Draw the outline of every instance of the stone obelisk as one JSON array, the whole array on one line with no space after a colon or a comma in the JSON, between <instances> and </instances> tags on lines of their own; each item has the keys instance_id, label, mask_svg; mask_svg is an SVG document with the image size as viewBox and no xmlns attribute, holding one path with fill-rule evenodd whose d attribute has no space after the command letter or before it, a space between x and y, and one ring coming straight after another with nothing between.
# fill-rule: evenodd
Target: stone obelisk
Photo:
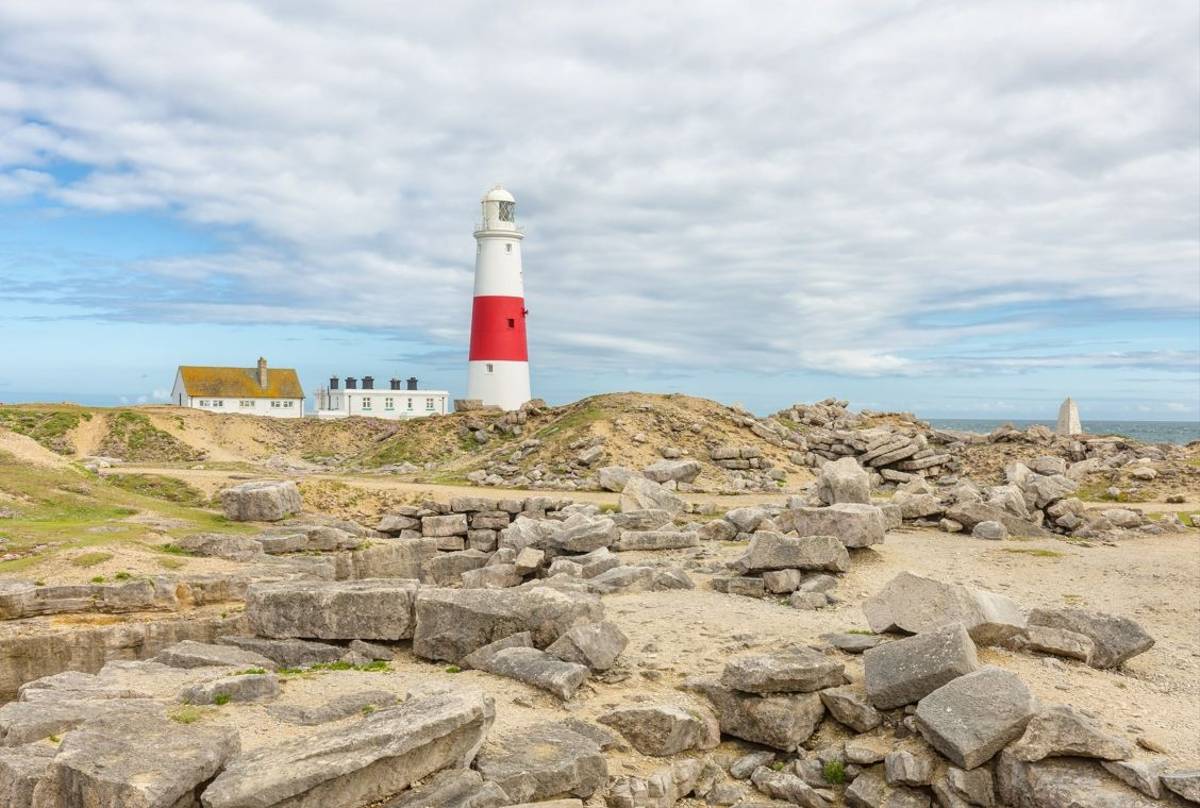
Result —
<instances>
[{"instance_id":1,"label":"stone obelisk","mask_svg":"<svg viewBox=\"0 0 1200 808\"><path fill-rule=\"evenodd\" d=\"M1064 400L1059 409L1056 428L1056 435L1067 437L1083 433L1077 405L1069 396Z\"/></svg>"}]
</instances>

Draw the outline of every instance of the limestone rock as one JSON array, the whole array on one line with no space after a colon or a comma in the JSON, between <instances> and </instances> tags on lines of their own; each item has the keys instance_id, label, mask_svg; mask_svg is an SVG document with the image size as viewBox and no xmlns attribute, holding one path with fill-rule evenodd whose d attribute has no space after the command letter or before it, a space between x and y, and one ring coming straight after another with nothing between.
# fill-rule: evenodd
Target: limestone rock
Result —
<instances>
[{"instance_id":1,"label":"limestone rock","mask_svg":"<svg viewBox=\"0 0 1200 808\"><path fill-rule=\"evenodd\" d=\"M1169 763L1165 757L1155 757L1118 761L1102 761L1103 768L1129 786L1152 798L1159 799L1163 796L1161 777Z\"/></svg>"},{"instance_id":2,"label":"limestone rock","mask_svg":"<svg viewBox=\"0 0 1200 808\"><path fill-rule=\"evenodd\" d=\"M885 779L888 784L895 786L900 785L914 787L931 786L939 766L940 758L928 747L911 745L906 748L898 749L888 753L884 758Z\"/></svg>"},{"instance_id":3,"label":"limestone rock","mask_svg":"<svg viewBox=\"0 0 1200 808\"><path fill-rule=\"evenodd\" d=\"M277 664L270 659L257 653L228 645L217 645L187 641L182 641L162 650L151 660L175 668L194 668L210 666L228 666L262 668L273 671Z\"/></svg>"},{"instance_id":4,"label":"limestone rock","mask_svg":"<svg viewBox=\"0 0 1200 808\"><path fill-rule=\"evenodd\" d=\"M640 753L653 756L669 756L692 750L714 749L720 742L720 729L716 717L708 711L668 704L624 706L600 715L598 721L617 730Z\"/></svg>"},{"instance_id":5,"label":"limestone rock","mask_svg":"<svg viewBox=\"0 0 1200 808\"><path fill-rule=\"evenodd\" d=\"M987 520L977 523L972 530L972 537L988 540L1002 540L1008 538L1008 531L1004 524L998 521Z\"/></svg>"},{"instance_id":6,"label":"limestone rock","mask_svg":"<svg viewBox=\"0 0 1200 808\"><path fill-rule=\"evenodd\" d=\"M474 666L487 672L513 679L549 692L565 701L571 698L588 675L588 667L576 663L563 661L539 649L530 647L510 647L500 649L474 662Z\"/></svg>"},{"instance_id":7,"label":"limestone rock","mask_svg":"<svg viewBox=\"0 0 1200 808\"><path fill-rule=\"evenodd\" d=\"M1008 744L1021 736L1036 710L1036 699L1017 675L992 666L987 666L957 678L926 696L918 703L916 718L918 729L929 743L959 767L969 770L983 764Z\"/></svg>"},{"instance_id":8,"label":"limestone rock","mask_svg":"<svg viewBox=\"0 0 1200 808\"><path fill-rule=\"evenodd\" d=\"M560 529L550 534L546 542L548 547L575 553L588 553L612 546L617 540L620 533L614 520L606 517L587 516L582 514L572 514L562 525Z\"/></svg>"},{"instance_id":9,"label":"limestone rock","mask_svg":"<svg viewBox=\"0 0 1200 808\"><path fill-rule=\"evenodd\" d=\"M1200 803L1200 768L1183 771L1175 771L1163 774L1160 779L1162 783L1168 790L1193 803Z\"/></svg>"},{"instance_id":10,"label":"limestone rock","mask_svg":"<svg viewBox=\"0 0 1200 808\"><path fill-rule=\"evenodd\" d=\"M1003 524L1011 535L1040 537L1050 535L1048 531L1030 521L1014 515L999 507L981 502L961 501L948 508L945 516L970 531L978 523L986 521L997 521Z\"/></svg>"},{"instance_id":11,"label":"limestone rock","mask_svg":"<svg viewBox=\"0 0 1200 808\"><path fill-rule=\"evenodd\" d=\"M1081 609L1063 608L1059 609L1036 609L1031 612L1029 618L1030 625L1043 626L1071 631L1089 637L1095 646L1087 664L1097 668L1115 668L1129 659L1150 649L1154 644L1154 639L1136 622L1127 618Z\"/></svg>"},{"instance_id":12,"label":"limestone rock","mask_svg":"<svg viewBox=\"0 0 1200 808\"><path fill-rule=\"evenodd\" d=\"M293 808L354 808L397 793L442 768L468 766L475 757L495 716L492 701L477 691L458 691L415 697L399 705L371 713L359 721L263 747L234 759L203 793L204 808L254 808L283 805Z\"/></svg>"},{"instance_id":13,"label":"limestone rock","mask_svg":"<svg viewBox=\"0 0 1200 808\"><path fill-rule=\"evenodd\" d=\"M548 653L562 660L584 665L594 671L602 672L610 669L628 643L628 639L616 625L610 622L579 624L563 634L546 649Z\"/></svg>"},{"instance_id":14,"label":"limestone rock","mask_svg":"<svg viewBox=\"0 0 1200 808\"><path fill-rule=\"evenodd\" d=\"M796 538L769 531L762 531L754 534L746 553L730 565L743 573L790 569L819 570L834 572L846 572L850 565L849 555L843 543L834 536L811 536Z\"/></svg>"},{"instance_id":15,"label":"limestone rock","mask_svg":"<svg viewBox=\"0 0 1200 808\"><path fill-rule=\"evenodd\" d=\"M1133 747L1128 741L1107 734L1097 722L1069 705L1051 705L1033 716L1021 737L1009 748L1010 752L1023 762L1033 762L1049 757L1069 756L1095 758L1106 760L1123 760L1133 756Z\"/></svg>"},{"instance_id":16,"label":"limestone rock","mask_svg":"<svg viewBox=\"0 0 1200 808\"><path fill-rule=\"evenodd\" d=\"M91 720L65 735L38 791L38 804L92 806L121 806L125 808L171 808L198 803L201 789L240 749L237 732L232 728L199 724L183 725L148 711L137 714L113 715Z\"/></svg>"},{"instance_id":17,"label":"limestone rock","mask_svg":"<svg viewBox=\"0 0 1200 808\"><path fill-rule=\"evenodd\" d=\"M803 647L795 647L784 652L771 654L751 654L734 658L725 665L720 681L723 686L744 692L762 694L808 692L839 686L844 683L844 665L836 659Z\"/></svg>"},{"instance_id":18,"label":"limestone rock","mask_svg":"<svg viewBox=\"0 0 1200 808\"><path fill-rule=\"evenodd\" d=\"M274 673L248 673L222 677L188 687L181 694L180 699L183 703L198 705L214 704L221 700L227 700L233 702L246 702L267 701L279 696L279 679Z\"/></svg>"},{"instance_id":19,"label":"limestone rock","mask_svg":"<svg viewBox=\"0 0 1200 808\"><path fill-rule=\"evenodd\" d=\"M302 510L301 492L294 481L254 481L240 484L224 490L219 494L225 516L232 521L279 521Z\"/></svg>"},{"instance_id":20,"label":"limestone rock","mask_svg":"<svg viewBox=\"0 0 1200 808\"><path fill-rule=\"evenodd\" d=\"M673 531L657 530L655 531L622 531L614 549L618 551L656 550L679 549L700 546L700 536L698 532L686 531Z\"/></svg>"},{"instance_id":21,"label":"limestone rock","mask_svg":"<svg viewBox=\"0 0 1200 808\"><path fill-rule=\"evenodd\" d=\"M1006 750L999 754L995 768L996 794L1001 803L1016 808L1166 808L1170 803L1149 798L1110 775L1094 761L1076 758L1050 758L1034 763L1025 763Z\"/></svg>"},{"instance_id":22,"label":"limestone rock","mask_svg":"<svg viewBox=\"0 0 1200 808\"><path fill-rule=\"evenodd\" d=\"M519 728L502 737L490 739L476 760L475 767L486 781L494 782L504 790L510 801L535 802L568 793L586 799L606 784L608 776L606 761L599 746L591 739L572 729L567 722L548 722Z\"/></svg>"},{"instance_id":23,"label":"limestone rock","mask_svg":"<svg viewBox=\"0 0 1200 808\"><path fill-rule=\"evenodd\" d=\"M691 483L698 477L702 469L701 464L694 460L675 460L665 459L646 467L643 471L644 476L658 483L665 483L671 481L686 483Z\"/></svg>"},{"instance_id":24,"label":"limestone rock","mask_svg":"<svg viewBox=\"0 0 1200 808\"><path fill-rule=\"evenodd\" d=\"M722 686L712 679L701 678L688 681L685 686L704 695L712 705L717 715L722 733L789 752L797 748L812 735L824 714L824 706L816 693L800 694L780 694L765 696L742 693Z\"/></svg>"},{"instance_id":25,"label":"limestone rock","mask_svg":"<svg viewBox=\"0 0 1200 808\"><path fill-rule=\"evenodd\" d=\"M822 689L819 694L826 708L834 719L860 733L867 732L882 724L882 715L868 701L865 690L860 684Z\"/></svg>"},{"instance_id":26,"label":"limestone rock","mask_svg":"<svg viewBox=\"0 0 1200 808\"><path fill-rule=\"evenodd\" d=\"M868 473L854 458L845 457L836 461L830 462L822 466L818 476L816 491L818 498L826 504L845 503L870 503L870 478Z\"/></svg>"},{"instance_id":27,"label":"limestone rock","mask_svg":"<svg viewBox=\"0 0 1200 808\"><path fill-rule=\"evenodd\" d=\"M0 804L12 808L32 808L34 789L45 776L58 749L48 744L39 742L4 748L0 748Z\"/></svg>"},{"instance_id":28,"label":"limestone rock","mask_svg":"<svg viewBox=\"0 0 1200 808\"><path fill-rule=\"evenodd\" d=\"M652 509L664 510L673 515L677 515L684 510L685 503L674 492L647 478L634 476L628 479L620 494L619 503L621 511Z\"/></svg>"},{"instance_id":29,"label":"limestone rock","mask_svg":"<svg viewBox=\"0 0 1200 808\"><path fill-rule=\"evenodd\" d=\"M774 771L766 767L760 767L753 772L751 779L756 788L773 799L782 800L802 808L826 808L829 804L827 798L795 775L784 771Z\"/></svg>"},{"instance_id":30,"label":"limestone rock","mask_svg":"<svg viewBox=\"0 0 1200 808\"><path fill-rule=\"evenodd\" d=\"M917 633L951 623L962 623L976 642L985 645L998 644L1022 633L1026 626L1026 618L1019 605L1003 595L940 582L903 571L891 580L875 595L863 602L862 609L872 630L876 632L901 631Z\"/></svg>"},{"instance_id":31,"label":"limestone rock","mask_svg":"<svg viewBox=\"0 0 1200 808\"><path fill-rule=\"evenodd\" d=\"M412 650L417 656L456 663L471 652L493 641L524 631L530 631L535 646L545 648L576 625L602 621L603 609L597 596L577 593L569 594L545 587L522 587L518 589L482 590L422 589L416 601L416 625Z\"/></svg>"},{"instance_id":32,"label":"limestone rock","mask_svg":"<svg viewBox=\"0 0 1200 808\"><path fill-rule=\"evenodd\" d=\"M257 635L275 638L398 640L412 637L414 632L414 605L419 588L418 581L402 579L368 579L355 581L295 581L255 584L247 591L246 614Z\"/></svg>"},{"instance_id":33,"label":"limestone rock","mask_svg":"<svg viewBox=\"0 0 1200 808\"><path fill-rule=\"evenodd\" d=\"M499 808L509 805L509 800L500 787L494 783L485 782L479 772L469 769L446 769L434 775L415 787L384 803L380 808ZM569 800L561 802L578 802Z\"/></svg>"},{"instance_id":34,"label":"limestone rock","mask_svg":"<svg viewBox=\"0 0 1200 808\"><path fill-rule=\"evenodd\" d=\"M782 530L787 531L793 530L800 536L835 536L848 548L861 548L883 543L886 530L886 522L882 510L875 505L859 503L838 503L828 507L820 508L807 507L786 509L776 520Z\"/></svg>"},{"instance_id":35,"label":"limestone rock","mask_svg":"<svg viewBox=\"0 0 1200 808\"><path fill-rule=\"evenodd\" d=\"M272 717L287 723L305 726L313 726L349 717L353 715L361 715L395 705L398 700L397 695L389 691L379 690L366 690L338 696L325 703L315 706L273 705L266 710Z\"/></svg>"},{"instance_id":36,"label":"limestone rock","mask_svg":"<svg viewBox=\"0 0 1200 808\"><path fill-rule=\"evenodd\" d=\"M850 808L930 808L930 799L927 793L903 786L889 786L879 766L862 772L850 785L846 791L846 805Z\"/></svg>"},{"instance_id":37,"label":"limestone rock","mask_svg":"<svg viewBox=\"0 0 1200 808\"><path fill-rule=\"evenodd\" d=\"M287 639L277 639L237 636L229 636L217 638L217 643L236 647L265 657L280 667L307 667L315 664L333 662L343 655L344 649L338 646L322 643L291 638Z\"/></svg>"},{"instance_id":38,"label":"limestone rock","mask_svg":"<svg viewBox=\"0 0 1200 808\"><path fill-rule=\"evenodd\" d=\"M975 671L978 666L975 647L962 623L953 623L901 640L880 645L864 652L864 678L867 697L877 709L891 709L918 701L956 678Z\"/></svg>"},{"instance_id":39,"label":"limestone rock","mask_svg":"<svg viewBox=\"0 0 1200 808\"><path fill-rule=\"evenodd\" d=\"M600 488L613 492L620 492L631 477L635 476L636 472L624 466L607 466L597 470L597 480Z\"/></svg>"},{"instance_id":40,"label":"limestone rock","mask_svg":"<svg viewBox=\"0 0 1200 808\"><path fill-rule=\"evenodd\" d=\"M1023 635L1016 638L1018 645L1032 650L1088 662L1094 653L1095 645L1091 638L1077 632L1045 626L1029 625Z\"/></svg>"}]
</instances>

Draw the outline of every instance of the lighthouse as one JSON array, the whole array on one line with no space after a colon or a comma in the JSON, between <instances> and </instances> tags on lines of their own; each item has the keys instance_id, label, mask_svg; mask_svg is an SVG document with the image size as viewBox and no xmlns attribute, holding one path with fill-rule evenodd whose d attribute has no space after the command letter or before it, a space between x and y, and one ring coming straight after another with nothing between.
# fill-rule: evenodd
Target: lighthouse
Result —
<instances>
[{"instance_id":1,"label":"lighthouse","mask_svg":"<svg viewBox=\"0 0 1200 808\"><path fill-rule=\"evenodd\" d=\"M523 236L515 222L515 198L501 186L495 186L482 197L482 222L474 234L477 243L474 292L468 374L468 397L509 411L518 409L531 398L526 336L522 265L520 248Z\"/></svg>"}]
</instances>

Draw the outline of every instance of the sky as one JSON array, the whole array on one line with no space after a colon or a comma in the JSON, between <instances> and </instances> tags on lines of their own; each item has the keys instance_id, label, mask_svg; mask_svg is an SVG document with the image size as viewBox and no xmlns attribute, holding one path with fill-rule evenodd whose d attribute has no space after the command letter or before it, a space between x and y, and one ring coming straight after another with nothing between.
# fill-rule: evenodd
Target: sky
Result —
<instances>
[{"instance_id":1,"label":"sky","mask_svg":"<svg viewBox=\"0 0 1200 808\"><path fill-rule=\"evenodd\" d=\"M744 405L761 414L834 395L863 408L909 410L927 417L1052 418L1068 394L1091 419L1200 420L1200 7L1194 1L1128 2L551 3L237 2L165 3L154 0L8 0L0 5L0 401L67 399L99 404L163 400L179 363L249 366L262 354L275 366L297 368L310 394L331 375L418 376L423 386L464 395L478 198L496 182L515 194L522 227L533 393L555 404L614 390L681 392Z\"/></svg>"}]
</instances>

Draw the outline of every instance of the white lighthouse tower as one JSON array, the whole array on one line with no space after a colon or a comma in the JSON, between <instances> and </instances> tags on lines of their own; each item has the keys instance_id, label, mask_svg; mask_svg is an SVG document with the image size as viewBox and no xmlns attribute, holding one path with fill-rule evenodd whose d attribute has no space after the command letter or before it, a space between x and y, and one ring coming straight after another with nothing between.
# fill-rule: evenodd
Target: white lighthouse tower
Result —
<instances>
[{"instance_id":1,"label":"white lighthouse tower","mask_svg":"<svg viewBox=\"0 0 1200 808\"><path fill-rule=\"evenodd\" d=\"M520 248L523 237L515 222L515 198L500 186L495 186L482 197L482 222L473 235L477 241L474 294L468 376L468 398L480 400L485 405L494 405L506 410L516 410L531 398L526 336L522 265Z\"/></svg>"}]
</instances>

